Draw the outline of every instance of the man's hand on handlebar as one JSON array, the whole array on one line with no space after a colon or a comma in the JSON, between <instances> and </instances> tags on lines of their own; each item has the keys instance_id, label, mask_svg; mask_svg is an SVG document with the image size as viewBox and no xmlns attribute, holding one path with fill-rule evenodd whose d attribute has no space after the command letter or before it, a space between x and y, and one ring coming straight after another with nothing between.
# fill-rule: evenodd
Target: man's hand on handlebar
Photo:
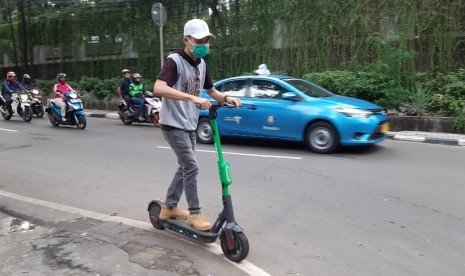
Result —
<instances>
[{"instance_id":1,"label":"man's hand on handlebar","mask_svg":"<svg viewBox=\"0 0 465 276\"><path fill-rule=\"evenodd\" d=\"M195 99L193 101L199 109L210 109L211 105L210 101L204 98L199 97L195 97Z\"/></svg>"},{"instance_id":2,"label":"man's hand on handlebar","mask_svg":"<svg viewBox=\"0 0 465 276\"><path fill-rule=\"evenodd\" d=\"M225 104L231 107L236 107L236 108L241 106L241 100L238 98L230 96L226 96L225 94Z\"/></svg>"}]
</instances>

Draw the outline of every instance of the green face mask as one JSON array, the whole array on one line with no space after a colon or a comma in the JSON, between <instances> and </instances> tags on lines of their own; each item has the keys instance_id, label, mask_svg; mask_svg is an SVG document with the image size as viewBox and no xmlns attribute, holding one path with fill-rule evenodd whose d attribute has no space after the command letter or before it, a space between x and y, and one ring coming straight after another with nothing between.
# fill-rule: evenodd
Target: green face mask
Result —
<instances>
[{"instance_id":1,"label":"green face mask","mask_svg":"<svg viewBox=\"0 0 465 276\"><path fill-rule=\"evenodd\" d=\"M201 44L193 45L193 51L192 49L193 55L197 58L202 58L206 56L208 54L209 50L209 45L208 43L206 44Z\"/></svg>"}]
</instances>

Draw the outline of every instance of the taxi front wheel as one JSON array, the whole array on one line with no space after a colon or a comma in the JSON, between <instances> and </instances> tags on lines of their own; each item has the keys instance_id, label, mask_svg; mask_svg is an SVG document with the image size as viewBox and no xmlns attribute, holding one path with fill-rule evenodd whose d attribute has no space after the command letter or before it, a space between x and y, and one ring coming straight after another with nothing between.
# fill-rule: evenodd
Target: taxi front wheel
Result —
<instances>
[{"instance_id":1,"label":"taxi front wheel","mask_svg":"<svg viewBox=\"0 0 465 276\"><path fill-rule=\"evenodd\" d=\"M305 136L305 142L308 148L313 151L317 153L329 153L333 152L337 149L338 145L338 136L336 131L334 127L330 123L326 122L317 122L312 124L307 128Z\"/></svg>"}]
</instances>

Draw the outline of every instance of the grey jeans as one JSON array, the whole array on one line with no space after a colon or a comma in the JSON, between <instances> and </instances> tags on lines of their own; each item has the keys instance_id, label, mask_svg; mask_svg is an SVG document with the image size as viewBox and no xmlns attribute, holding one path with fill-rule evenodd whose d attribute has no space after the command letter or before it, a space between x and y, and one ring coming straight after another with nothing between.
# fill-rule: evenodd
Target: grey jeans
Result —
<instances>
[{"instance_id":1,"label":"grey jeans","mask_svg":"<svg viewBox=\"0 0 465 276\"><path fill-rule=\"evenodd\" d=\"M196 138L195 131L188 131L177 129L170 130L161 130L165 139L170 145L177 157L179 166L167 191L166 204L169 207L176 207L184 190L185 191L189 212L193 214L200 212L199 200L197 190L197 177L199 169L197 160L195 154Z\"/></svg>"}]
</instances>

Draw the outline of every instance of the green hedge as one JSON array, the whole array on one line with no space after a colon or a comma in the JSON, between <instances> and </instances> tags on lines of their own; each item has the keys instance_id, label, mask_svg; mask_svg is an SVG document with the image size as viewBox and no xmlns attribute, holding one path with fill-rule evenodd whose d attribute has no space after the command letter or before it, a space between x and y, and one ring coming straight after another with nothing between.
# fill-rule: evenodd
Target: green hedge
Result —
<instances>
[{"instance_id":1,"label":"green hedge","mask_svg":"<svg viewBox=\"0 0 465 276\"><path fill-rule=\"evenodd\" d=\"M369 72L361 71L357 72L345 71L324 71L324 72L304 74L303 78L324 87L337 94L359 98L376 103L388 109L396 108L408 98L408 90L402 87L400 83L387 75L375 72Z\"/></svg>"},{"instance_id":2,"label":"green hedge","mask_svg":"<svg viewBox=\"0 0 465 276\"><path fill-rule=\"evenodd\" d=\"M414 85L404 85L398 79L392 78L385 74L374 71L369 72L365 71L354 72L350 71L327 71L316 73L310 73L303 75L303 78L322 86L337 94L364 99L378 104L387 109L394 109L399 110L400 106L404 107L418 115L446 116L455 118L454 125L455 131L459 133L465 133L465 69L459 69L458 71L447 74L440 73L436 74L419 73L414 76Z\"/></svg>"}]
</instances>

